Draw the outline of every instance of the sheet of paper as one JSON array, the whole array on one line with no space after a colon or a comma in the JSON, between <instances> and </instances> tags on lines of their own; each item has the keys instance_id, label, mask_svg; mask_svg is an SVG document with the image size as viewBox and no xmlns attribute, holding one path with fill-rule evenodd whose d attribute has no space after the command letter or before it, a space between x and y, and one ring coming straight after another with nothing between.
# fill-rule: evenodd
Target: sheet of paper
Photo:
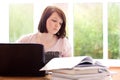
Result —
<instances>
[{"instance_id":1,"label":"sheet of paper","mask_svg":"<svg viewBox=\"0 0 120 80\"><path fill-rule=\"evenodd\" d=\"M78 64L79 64L82 59L86 57L84 56L80 56L82 57L64 57L58 58L54 58L47 63L44 67L40 69L40 71L45 70L49 70L62 69L69 68L67 69L72 68Z\"/></svg>"}]
</instances>

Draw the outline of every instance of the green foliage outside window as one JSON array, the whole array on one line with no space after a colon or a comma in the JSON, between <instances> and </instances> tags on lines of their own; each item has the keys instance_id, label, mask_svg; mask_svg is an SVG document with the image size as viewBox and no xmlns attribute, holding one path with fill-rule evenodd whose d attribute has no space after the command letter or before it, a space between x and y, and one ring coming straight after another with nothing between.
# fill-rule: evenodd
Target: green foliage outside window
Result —
<instances>
[{"instance_id":1,"label":"green foliage outside window","mask_svg":"<svg viewBox=\"0 0 120 80\"><path fill-rule=\"evenodd\" d=\"M10 41L9 39L10 42L14 42L23 35L33 32L33 4L10 4L9 9L9 37Z\"/></svg>"},{"instance_id":2,"label":"green foliage outside window","mask_svg":"<svg viewBox=\"0 0 120 80\"><path fill-rule=\"evenodd\" d=\"M86 4L82 3L84 4L76 4L74 7L74 55L77 56L83 56L87 55L88 56L92 56L94 58L102 58L103 56L103 36L102 31L103 33L102 28L102 5L100 4L92 4L88 3L90 4L84 3Z\"/></svg>"},{"instance_id":3,"label":"green foliage outside window","mask_svg":"<svg viewBox=\"0 0 120 80\"><path fill-rule=\"evenodd\" d=\"M119 43L120 37L120 5L119 7L120 4L115 3L111 3L110 5L109 3L108 10L108 27L109 25L108 30L108 48L109 52L108 50L109 56L109 58L112 59L120 59L120 51L119 53L120 45L120 41Z\"/></svg>"}]
</instances>

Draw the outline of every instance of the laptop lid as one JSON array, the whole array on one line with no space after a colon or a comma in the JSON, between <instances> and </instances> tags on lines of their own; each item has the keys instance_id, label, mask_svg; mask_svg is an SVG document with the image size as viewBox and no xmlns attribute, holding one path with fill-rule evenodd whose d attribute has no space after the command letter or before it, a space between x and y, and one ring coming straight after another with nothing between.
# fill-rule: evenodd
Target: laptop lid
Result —
<instances>
[{"instance_id":1,"label":"laptop lid","mask_svg":"<svg viewBox=\"0 0 120 80\"><path fill-rule=\"evenodd\" d=\"M44 62L44 57L43 52L44 54L44 49L43 45L39 44L29 44L25 43L27 44L23 43L0 43L0 76L45 76L45 71L39 71L39 69L43 67L45 65Z\"/></svg>"}]
</instances>

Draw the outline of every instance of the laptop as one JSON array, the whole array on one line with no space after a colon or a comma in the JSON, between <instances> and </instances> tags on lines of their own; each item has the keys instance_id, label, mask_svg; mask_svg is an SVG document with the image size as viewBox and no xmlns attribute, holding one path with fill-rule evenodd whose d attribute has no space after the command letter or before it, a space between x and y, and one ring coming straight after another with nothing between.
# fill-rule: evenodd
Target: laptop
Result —
<instances>
[{"instance_id":1,"label":"laptop","mask_svg":"<svg viewBox=\"0 0 120 80\"><path fill-rule=\"evenodd\" d=\"M0 76L36 76L40 77L45 76L45 71L39 71L39 69L41 69L45 64L44 57L43 52L44 54L44 48L42 44L21 43L0 43Z\"/></svg>"}]
</instances>

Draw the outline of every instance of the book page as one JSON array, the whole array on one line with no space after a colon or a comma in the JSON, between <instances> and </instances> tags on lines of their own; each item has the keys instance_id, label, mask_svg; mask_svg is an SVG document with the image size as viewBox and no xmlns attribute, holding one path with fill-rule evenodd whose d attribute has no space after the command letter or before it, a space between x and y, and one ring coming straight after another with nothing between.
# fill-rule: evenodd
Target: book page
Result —
<instances>
[{"instance_id":1,"label":"book page","mask_svg":"<svg viewBox=\"0 0 120 80\"><path fill-rule=\"evenodd\" d=\"M78 57L66 57L54 58L47 63L44 67L40 69L40 71L45 70L49 70L62 69L66 69L64 68L71 69L72 68L81 62L81 60L82 60L87 56L82 56Z\"/></svg>"}]
</instances>

